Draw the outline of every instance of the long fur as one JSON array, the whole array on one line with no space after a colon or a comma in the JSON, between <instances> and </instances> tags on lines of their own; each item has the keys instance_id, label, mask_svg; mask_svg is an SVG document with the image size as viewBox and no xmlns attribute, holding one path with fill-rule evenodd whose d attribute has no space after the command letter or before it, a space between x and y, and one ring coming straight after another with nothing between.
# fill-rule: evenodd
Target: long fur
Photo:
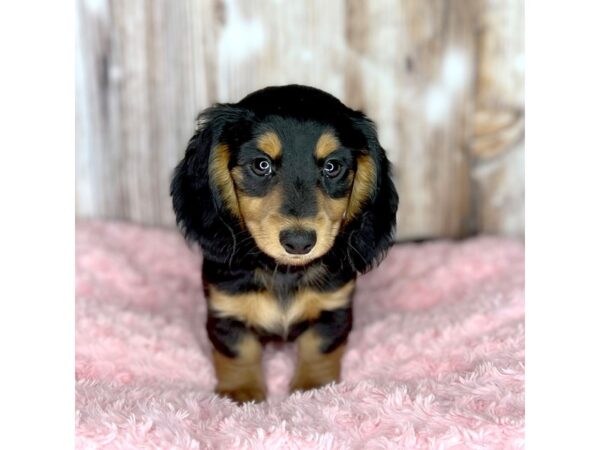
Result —
<instances>
[{"instance_id":1,"label":"long fur","mask_svg":"<svg viewBox=\"0 0 600 450\"><path fill-rule=\"evenodd\" d=\"M269 258L260 252L243 226L224 206L217 189L209 184L208 165L210 153L220 141L235 146L251 138L250 130L265 117L275 112L285 117L292 116L307 120L331 122L336 128L343 131L344 144L356 146L366 145L366 149L375 162L377 171L375 175L376 183L374 193L363 206L361 214L348 223L338 236L332 249L323 259L329 260L334 259L341 264L363 273L379 263L394 240L395 218L398 202L398 196L391 178L390 164L378 139L375 125L363 113L349 109L327 93L311 88L290 85L290 95L297 95L297 90L301 90L304 96L302 109L288 110L285 106L294 104L294 99L270 88L252 94L237 104L218 104L202 112L198 118L199 127L189 142L183 159L175 170L171 186L171 193L177 222L188 240L198 243L202 247L205 258L222 263L248 262L244 255L252 255L251 260L269 264Z\"/></svg>"},{"instance_id":2,"label":"long fur","mask_svg":"<svg viewBox=\"0 0 600 450\"><path fill-rule=\"evenodd\" d=\"M313 88L292 85L267 88L251 94L236 104L218 104L202 112L198 118L198 129L190 140L183 159L175 170L171 190L177 222L187 239L200 245L203 251L202 279L208 307L206 326L208 337L212 343L218 393L240 402L264 400L265 396L260 361L261 344L271 340L298 341L299 361L291 390L313 389L339 379L341 359L353 321L352 300L357 272L367 272L381 261L393 242L398 197L392 181L390 164L378 140L375 125L362 113L348 108L331 95ZM256 162L268 163L264 174Z\"/></svg>"}]
</instances>

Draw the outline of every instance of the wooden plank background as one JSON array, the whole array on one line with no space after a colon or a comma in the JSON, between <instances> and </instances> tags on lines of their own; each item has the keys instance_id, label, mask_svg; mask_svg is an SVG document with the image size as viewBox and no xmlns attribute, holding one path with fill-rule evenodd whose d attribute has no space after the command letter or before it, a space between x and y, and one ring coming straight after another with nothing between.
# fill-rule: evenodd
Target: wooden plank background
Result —
<instances>
[{"instance_id":1,"label":"wooden plank background","mask_svg":"<svg viewBox=\"0 0 600 450\"><path fill-rule=\"evenodd\" d=\"M168 190L171 171L182 156L197 113L214 102L235 102L253 90L269 85L296 83L312 85L333 93L351 107L363 110L378 123L381 141L393 162L401 203L398 214L398 238L403 239L434 237L461 237L480 232L522 236L524 227L524 158L523 93L524 59L523 0L176 0L79 0L76 5L76 215L127 220L154 225L175 226Z\"/></svg>"}]
</instances>

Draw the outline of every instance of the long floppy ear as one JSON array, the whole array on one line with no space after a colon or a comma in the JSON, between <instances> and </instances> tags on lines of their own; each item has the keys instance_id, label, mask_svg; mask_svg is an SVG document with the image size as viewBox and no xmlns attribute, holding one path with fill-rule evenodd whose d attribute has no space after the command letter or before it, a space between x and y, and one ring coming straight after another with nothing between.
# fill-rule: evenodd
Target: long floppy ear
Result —
<instances>
[{"instance_id":1,"label":"long floppy ear","mask_svg":"<svg viewBox=\"0 0 600 450\"><path fill-rule=\"evenodd\" d=\"M396 213L398 205L398 195L392 180L391 166L384 150L379 143L374 123L360 113L353 120L354 126L366 139L367 149L358 156L355 177L347 214L348 221L345 233L349 244L346 251L350 263L354 269L364 273L379 264L394 241L396 222Z\"/></svg>"},{"instance_id":2,"label":"long floppy ear","mask_svg":"<svg viewBox=\"0 0 600 450\"><path fill-rule=\"evenodd\" d=\"M229 171L230 146L238 143L245 133L236 133L236 128L242 128L250 119L248 111L225 104L218 104L200 113L198 117L196 131L189 142L183 159L175 169L170 190L177 223L188 241L197 242L202 247L204 256L214 261L223 263L231 260L236 252L236 239L240 233L238 217L237 201ZM226 134L237 136L226 140Z\"/></svg>"}]
</instances>

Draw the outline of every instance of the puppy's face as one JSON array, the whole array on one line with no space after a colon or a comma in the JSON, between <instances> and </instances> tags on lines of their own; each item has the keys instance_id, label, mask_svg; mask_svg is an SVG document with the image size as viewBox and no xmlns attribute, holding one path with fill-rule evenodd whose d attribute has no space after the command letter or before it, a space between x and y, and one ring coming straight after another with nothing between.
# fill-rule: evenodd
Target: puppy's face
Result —
<instances>
[{"instance_id":1,"label":"puppy's face","mask_svg":"<svg viewBox=\"0 0 600 450\"><path fill-rule=\"evenodd\" d=\"M393 241L398 196L392 181L389 162L378 140L374 124L363 113L350 109L328 93L307 86L290 85L267 88L254 92L235 104L217 104L200 114L197 130L190 140L184 157L175 170L170 189L177 222L188 239L200 243L205 258L221 264L235 265L270 264L304 265L322 256L352 270L365 272L379 262Z\"/></svg>"},{"instance_id":2,"label":"puppy's face","mask_svg":"<svg viewBox=\"0 0 600 450\"><path fill-rule=\"evenodd\" d=\"M281 264L303 265L328 253L345 222L357 214L361 204L372 191L375 174L373 162L367 154L342 145L334 127L312 121L300 121L289 118L274 117L253 126L248 135L249 139L234 145L223 143L212 151L209 175L218 187L227 207L249 232L259 249Z\"/></svg>"}]
</instances>

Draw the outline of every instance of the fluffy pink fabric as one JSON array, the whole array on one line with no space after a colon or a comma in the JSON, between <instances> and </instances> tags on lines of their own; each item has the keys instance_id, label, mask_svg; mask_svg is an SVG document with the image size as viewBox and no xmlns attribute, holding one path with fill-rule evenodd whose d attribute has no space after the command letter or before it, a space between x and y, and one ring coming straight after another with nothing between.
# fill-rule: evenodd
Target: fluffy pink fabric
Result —
<instances>
[{"instance_id":1,"label":"fluffy pink fabric","mask_svg":"<svg viewBox=\"0 0 600 450\"><path fill-rule=\"evenodd\" d=\"M114 223L78 222L76 236L76 442L78 448L111 448L384 449L421 448L444 449L499 449L524 447L524 259L522 243L500 238L479 238L460 243L443 242L395 247L379 269L359 279L355 304L355 324L343 362L343 383L288 397L285 390L293 371L293 347L267 348L265 366L270 394L267 403L239 406L211 394L215 383L204 326L205 308L200 281L200 260L175 232Z\"/></svg>"}]
</instances>

